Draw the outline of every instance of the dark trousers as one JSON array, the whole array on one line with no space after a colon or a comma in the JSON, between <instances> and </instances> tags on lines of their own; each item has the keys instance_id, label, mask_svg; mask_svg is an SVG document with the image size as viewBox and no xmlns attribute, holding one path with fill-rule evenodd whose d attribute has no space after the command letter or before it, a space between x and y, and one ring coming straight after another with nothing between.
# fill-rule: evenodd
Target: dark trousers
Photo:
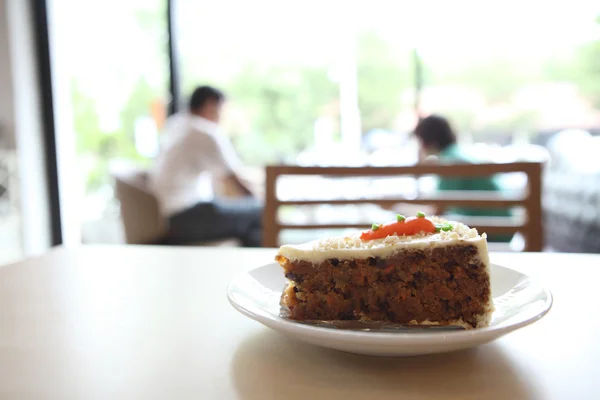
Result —
<instances>
[{"instance_id":1,"label":"dark trousers","mask_svg":"<svg viewBox=\"0 0 600 400\"><path fill-rule=\"evenodd\" d=\"M208 203L200 203L169 218L169 244L186 244L196 242L218 240L228 238L235 238L241 241L244 247L260 247L262 234L262 208L254 198L249 197L240 199L224 200L218 200Z\"/></svg>"}]
</instances>

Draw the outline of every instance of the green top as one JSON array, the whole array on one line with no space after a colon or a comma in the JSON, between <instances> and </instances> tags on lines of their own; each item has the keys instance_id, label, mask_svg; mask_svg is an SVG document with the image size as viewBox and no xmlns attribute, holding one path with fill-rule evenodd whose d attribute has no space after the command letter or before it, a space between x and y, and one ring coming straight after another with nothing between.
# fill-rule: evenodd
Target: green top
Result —
<instances>
[{"instance_id":1,"label":"green top","mask_svg":"<svg viewBox=\"0 0 600 400\"><path fill-rule=\"evenodd\" d=\"M461 190L470 191L503 191L494 177L490 176L488 177L460 178L461 177L443 177L439 179L437 189L440 191ZM442 164L476 163L476 160L464 153L457 144L452 144L442 151L438 156ZM449 213L468 216L512 216L510 209L493 209L455 207L445 210Z\"/></svg>"}]
</instances>

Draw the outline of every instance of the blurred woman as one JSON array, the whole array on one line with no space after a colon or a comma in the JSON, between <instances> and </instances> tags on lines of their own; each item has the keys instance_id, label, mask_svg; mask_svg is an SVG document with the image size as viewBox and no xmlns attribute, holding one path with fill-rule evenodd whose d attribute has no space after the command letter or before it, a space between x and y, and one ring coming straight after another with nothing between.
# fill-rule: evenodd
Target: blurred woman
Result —
<instances>
[{"instance_id":1,"label":"blurred woman","mask_svg":"<svg viewBox=\"0 0 600 400\"><path fill-rule=\"evenodd\" d=\"M413 131L419 142L420 156L422 160L435 155L441 164L478 163L475 159L469 156L457 142L457 137L448 120L438 115L430 115L419 122ZM440 177L437 186L437 191L451 191L455 190L466 191L503 191L494 177ZM467 216L483 216L508 217L512 215L510 210L505 208L484 208L452 207L444 210L437 210L439 214L443 213ZM510 241L511 235L495 235L489 238L493 241Z\"/></svg>"}]
</instances>

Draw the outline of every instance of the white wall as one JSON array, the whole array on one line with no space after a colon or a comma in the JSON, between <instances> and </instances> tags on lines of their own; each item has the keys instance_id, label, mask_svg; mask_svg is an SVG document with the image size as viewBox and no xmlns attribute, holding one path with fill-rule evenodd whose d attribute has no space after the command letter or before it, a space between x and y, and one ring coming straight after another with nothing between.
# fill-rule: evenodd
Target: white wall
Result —
<instances>
[{"instance_id":1,"label":"white wall","mask_svg":"<svg viewBox=\"0 0 600 400\"><path fill-rule=\"evenodd\" d=\"M45 160L40 103L40 95L32 18L32 11L29 6L30 1L16 0L0 0L0 118L5 118L12 127L16 141L19 174L23 244L24 255L29 256L40 254L50 247L50 223L49 202L45 166Z\"/></svg>"}]
</instances>

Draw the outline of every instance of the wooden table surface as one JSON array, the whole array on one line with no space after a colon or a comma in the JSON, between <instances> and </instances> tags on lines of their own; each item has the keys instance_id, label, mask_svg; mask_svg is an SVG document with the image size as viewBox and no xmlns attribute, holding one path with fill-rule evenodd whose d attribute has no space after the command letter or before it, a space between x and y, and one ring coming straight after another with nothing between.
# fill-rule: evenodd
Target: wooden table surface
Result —
<instances>
[{"instance_id":1,"label":"wooden table surface","mask_svg":"<svg viewBox=\"0 0 600 400\"><path fill-rule=\"evenodd\" d=\"M104 246L54 250L42 257L0 268L0 399L327 399L600 399L600 327L597 296L600 279L600 256L555 254L492 254L492 261L531 274L546 284L554 294L554 308L539 322L479 348L448 354L396 359L359 356L313 347L287 338L237 313L226 300L226 285L235 274L272 261L275 252L271 249L231 249Z\"/></svg>"}]
</instances>

